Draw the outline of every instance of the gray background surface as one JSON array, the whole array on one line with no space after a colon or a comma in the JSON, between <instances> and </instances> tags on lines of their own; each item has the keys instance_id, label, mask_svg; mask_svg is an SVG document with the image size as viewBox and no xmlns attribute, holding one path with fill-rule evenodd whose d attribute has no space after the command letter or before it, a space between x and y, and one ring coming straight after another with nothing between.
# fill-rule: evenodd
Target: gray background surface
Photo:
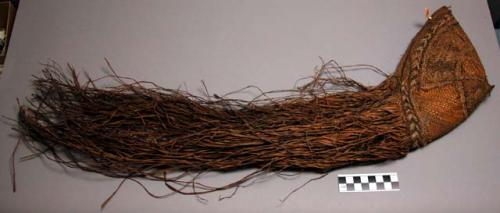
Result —
<instances>
[{"instance_id":1,"label":"gray background surface","mask_svg":"<svg viewBox=\"0 0 500 213\"><path fill-rule=\"evenodd\" d=\"M500 55L486 1L398 1L394 0L374 1L287 1L283 0L235 1L230 0L208 1L201 0L177 1L90 1L22 0L19 8L4 72L0 79L0 114L15 118L17 98L23 99L33 91L30 85L31 75L40 73L40 63L52 59L62 63L68 62L96 77L102 75L105 67L104 57L108 57L120 74L140 80L151 80L166 87L174 88L186 84L189 91L200 95L201 80L205 81L211 93L221 94L249 85L256 85L265 90L291 88L296 79L311 75L315 66L320 64L319 57L336 60L342 64L372 64L391 74L408 44L425 20L422 8L429 7L434 10L443 5L451 5L454 14L476 47L492 84L500 83ZM204 195L209 204L200 204L195 197L177 195L164 199L151 198L136 184L128 181L107 207L104 212L346 212L500 212L500 180L500 144L498 140L500 96L496 88L490 96L467 121L449 134L428 146L411 153L405 159L369 166L339 169L322 179L311 183L296 193L283 205L278 201L292 190L318 174L304 174L292 180L285 180L275 177L249 187L240 189L234 198L218 201L219 195L229 195L231 191ZM37 159L17 164L18 193L11 193L8 158L16 142L9 127L1 124L0 132L0 212L99 212L99 206L121 181L72 169L65 171L55 163ZM338 173L399 172L401 191L381 193L339 193L336 178ZM209 183L224 183L242 176L250 171L241 171L222 175L212 174L201 180ZM363 82L373 85L383 80L376 75L366 72L353 76ZM156 193L166 193L162 183L145 182ZM22 146L18 157L30 153Z\"/></svg>"}]
</instances>

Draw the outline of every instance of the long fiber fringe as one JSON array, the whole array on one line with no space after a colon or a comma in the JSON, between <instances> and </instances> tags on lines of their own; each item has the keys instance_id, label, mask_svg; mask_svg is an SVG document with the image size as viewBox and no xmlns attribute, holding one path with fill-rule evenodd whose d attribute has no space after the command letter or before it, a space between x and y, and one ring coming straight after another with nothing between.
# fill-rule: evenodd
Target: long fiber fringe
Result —
<instances>
[{"instance_id":1,"label":"long fiber fringe","mask_svg":"<svg viewBox=\"0 0 500 213\"><path fill-rule=\"evenodd\" d=\"M408 140L396 92L397 82L391 75L377 87L367 87L347 77L344 72L349 70L368 69L381 73L379 69L366 65L340 67L334 60L322 65L308 83L296 89L279 91L263 92L252 101L227 98L231 93L221 96L208 94L204 97L195 96L186 91L167 89L150 82L139 82L129 78L121 77L109 66L112 74L106 77L115 79L120 85L114 87L98 88L88 75L86 81L80 80L74 68L68 65L69 73L55 63L46 64L40 77L35 77L33 83L35 91L28 100L29 104L20 106L17 131L26 139L26 144L38 153L65 165L110 176L130 179L138 177L164 181L168 188L181 194L201 194L236 187L267 172L292 170L324 173L343 166L372 163L404 157L409 150ZM207 171L230 171L247 168L258 169L235 182L219 187L208 186L195 181L196 177L188 181L184 179L187 173L199 173ZM277 93L286 95L274 98L269 96ZM168 176L174 172L183 172L179 175Z\"/></svg>"}]
</instances>

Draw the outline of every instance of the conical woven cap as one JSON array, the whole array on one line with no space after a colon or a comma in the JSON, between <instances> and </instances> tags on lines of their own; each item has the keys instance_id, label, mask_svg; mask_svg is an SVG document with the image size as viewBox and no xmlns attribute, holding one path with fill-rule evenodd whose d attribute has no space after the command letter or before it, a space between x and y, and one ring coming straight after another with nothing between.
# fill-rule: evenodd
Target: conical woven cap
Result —
<instances>
[{"instance_id":1,"label":"conical woven cap","mask_svg":"<svg viewBox=\"0 0 500 213\"><path fill-rule=\"evenodd\" d=\"M405 112L410 131L415 142L413 149L422 146L445 134L464 121L489 94L493 87L488 83L484 68L473 45L461 27L447 7L443 7L434 13L413 40L398 68L398 75L401 79L402 84L401 88L403 100L407 102Z\"/></svg>"}]
</instances>

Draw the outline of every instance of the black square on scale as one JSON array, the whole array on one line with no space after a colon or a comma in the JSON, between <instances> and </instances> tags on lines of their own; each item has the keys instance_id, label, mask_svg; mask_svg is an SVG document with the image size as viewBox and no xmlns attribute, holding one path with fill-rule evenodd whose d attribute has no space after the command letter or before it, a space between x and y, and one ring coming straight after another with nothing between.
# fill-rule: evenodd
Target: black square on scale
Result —
<instances>
[{"instance_id":1,"label":"black square on scale","mask_svg":"<svg viewBox=\"0 0 500 213\"><path fill-rule=\"evenodd\" d=\"M347 191L354 191L354 184L347 184Z\"/></svg>"},{"instance_id":2,"label":"black square on scale","mask_svg":"<svg viewBox=\"0 0 500 213\"><path fill-rule=\"evenodd\" d=\"M383 175L383 178L384 182L390 182L391 180L390 176L388 175Z\"/></svg>"},{"instance_id":3,"label":"black square on scale","mask_svg":"<svg viewBox=\"0 0 500 213\"><path fill-rule=\"evenodd\" d=\"M346 177L338 177L338 181L340 184L345 183L346 183Z\"/></svg>"},{"instance_id":4,"label":"black square on scale","mask_svg":"<svg viewBox=\"0 0 500 213\"><path fill-rule=\"evenodd\" d=\"M369 190L369 184L367 183L362 183L361 186L362 186L362 190Z\"/></svg>"},{"instance_id":5,"label":"black square on scale","mask_svg":"<svg viewBox=\"0 0 500 213\"><path fill-rule=\"evenodd\" d=\"M355 183L361 183L361 178L359 176L355 176L354 178L353 176L354 182Z\"/></svg>"},{"instance_id":6,"label":"black square on scale","mask_svg":"<svg viewBox=\"0 0 500 213\"><path fill-rule=\"evenodd\" d=\"M399 189L399 182L393 182L391 183L392 185L392 189Z\"/></svg>"},{"instance_id":7,"label":"black square on scale","mask_svg":"<svg viewBox=\"0 0 500 213\"><path fill-rule=\"evenodd\" d=\"M384 190L385 189L384 184L385 183L379 182L381 183L377 183L376 182L377 190Z\"/></svg>"},{"instance_id":8,"label":"black square on scale","mask_svg":"<svg viewBox=\"0 0 500 213\"><path fill-rule=\"evenodd\" d=\"M368 176L368 180L370 183L375 182L376 182L376 180L375 176Z\"/></svg>"}]
</instances>

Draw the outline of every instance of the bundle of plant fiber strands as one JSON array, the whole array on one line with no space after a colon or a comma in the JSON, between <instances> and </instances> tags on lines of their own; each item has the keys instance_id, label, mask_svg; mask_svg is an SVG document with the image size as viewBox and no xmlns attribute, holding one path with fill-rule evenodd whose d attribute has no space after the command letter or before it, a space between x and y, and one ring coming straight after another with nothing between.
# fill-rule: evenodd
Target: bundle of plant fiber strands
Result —
<instances>
[{"instance_id":1,"label":"bundle of plant fiber strands","mask_svg":"<svg viewBox=\"0 0 500 213\"><path fill-rule=\"evenodd\" d=\"M369 66L342 67L333 62L323 64L309 83L297 89L287 91L286 96L270 98L271 92L263 93L254 100L247 101L216 96L198 97L185 91L162 88L150 82L139 82L113 74L120 84L116 87L98 88L92 80L81 81L72 67L68 72L54 64L45 66L41 76L34 79L34 92L27 105L20 105L17 130L26 140L26 144L60 163L113 177L131 178L138 177L164 181L174 191L185 194L200 194L235 187L265 172L291 170L325 173L339 167L372 163L402 158L410 151L425 145L445 134L467 118L484 98L488 96L492 88L488 83L483 67L471 43L448 9L444 7L435 12L412 41L394 73L377 86L367 87L346 77L342 71L352 68L361 68ZM182 180L183 175L167 176L171 172L231 171L246 168L256 168L256 172L219 188Z\"/></svg>"}]
</instances>

